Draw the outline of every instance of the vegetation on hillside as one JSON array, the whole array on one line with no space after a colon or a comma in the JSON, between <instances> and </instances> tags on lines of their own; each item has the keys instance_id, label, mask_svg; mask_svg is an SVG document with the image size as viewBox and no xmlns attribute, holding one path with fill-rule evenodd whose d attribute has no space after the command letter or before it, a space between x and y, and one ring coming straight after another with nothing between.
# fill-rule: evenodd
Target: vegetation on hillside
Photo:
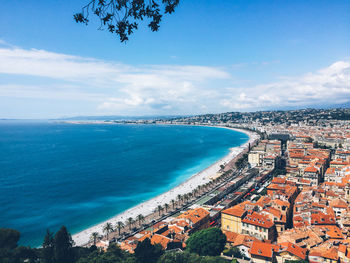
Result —
<instances>
[{"instance_id":1,"label":"vegetation on hillside","mask_svg":"<svg viewBox=\"0 0 350 263\"><path fill-rule=\"evenodd\" d=\"M210 228L208 229L204 229L194 233L190 237L186 242L187 248L190 252L195 253L202 256L217 256L221 254L224 249L226 242L226 237L219 228Z\"/></svg>"},{"instance_id":2,"label":"vegetation on hillside","mask_svg":"<svg viewBox=\"0 0 350 263\"><path fill-rule=\"evenodd\" d=\"M188 243L188 247L184 252L180 251L176 252L165 252L159 244L153 245L147 237L144 241L138 243L134 255L122 250L119 246L114 243L110 244L106 251L98 248L94 245L89 248L81 247L74 247L74 243L66 227L62 226L60 230L55 234L47 231L41 248L34 248L18 246L20 235L18 231L11 229L0 228L0 262L3 263L101 263L164 263L172 262L185 263L195 263L228 262L224 259L217 256L223 251L226 240L225 236L220 229L214 228L202 230L191 235Z\"/></svg>"}]
</instances>

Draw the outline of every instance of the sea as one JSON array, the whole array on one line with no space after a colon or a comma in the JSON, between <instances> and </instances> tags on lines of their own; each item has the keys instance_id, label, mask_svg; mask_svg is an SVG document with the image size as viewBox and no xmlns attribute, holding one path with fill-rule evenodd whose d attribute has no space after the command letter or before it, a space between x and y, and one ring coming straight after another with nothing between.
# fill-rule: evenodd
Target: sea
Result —
<instances>
[{"instance_id":1,"label":"sea","mask_svg":"<svg viewBox=\"0 0 350 263\"><path fill-rule=\"evenodd\" d=\"M232 130L211 127L168 125L78 124L47 122L30 122L0 121L0 228L13 228L21 232L20 245L36 247L41 245L47 229L54 233L64 224L72 235L73 234L106 220L140 203L167 191L183 182L194 174L208 167L229 153L229 148L241 145L248 140L248 135Z\"/></svg>"}]
</instances>

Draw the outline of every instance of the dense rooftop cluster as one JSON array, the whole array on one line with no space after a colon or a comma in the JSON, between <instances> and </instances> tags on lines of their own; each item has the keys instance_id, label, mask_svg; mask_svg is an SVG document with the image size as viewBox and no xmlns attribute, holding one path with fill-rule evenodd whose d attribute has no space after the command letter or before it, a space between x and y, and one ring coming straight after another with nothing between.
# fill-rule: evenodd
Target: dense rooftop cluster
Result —
<instances>
[{"instance_id":1,"label":"dense rooftop cluster","mask_svg":"<svg viewBox=\"0 0 350 263\"><path fill-rule=\"evenodd\" d=\"M221 228L225 233L230 246L239 250L244 257L254 262L284 262L288 260L303 260L311 262L350 262L350 165L349 122L336 122L331 126L309 126L305 124L292 126L281 125L275 126L266 126L260 131L275 138L280 134L288 134L288 140L284 137L280 137L282 144L282 156L279 155L279 148L274 140L263 140L256 146L252 148L249 154L249 163L253 166L260 169L266 169L265 158L270 155L276 155L276 160L280 158L284 160L285 166L284 174L273 178L266 188L266 196L262 196L256 200L248 200L222 211L221 222ZM278 166L277 161L275 161L275 170ZM269 216L270 221L265 217Z\"/></svg>"},{"instance_id":2,"label":"dense rooftop cluster","mask_svg":"<svg viewBox=\"0 0 350 263\"><path fill-rule=\"evenodd\" d=\"M350 120L350 109L344 108L339 108L335 109L308 109L285 111L269 111L247 112L232 112L216 114L208 114L186 117L173 118L169 120L173 123L198 124L198 123L205 124L214 124L221 123L230 124L253 123L256 125L264 125L271 124L275 125L280 124L290 125L294 124L305 123L311 125L328 125L329 121L340 120Z\"/></svg>"}]
</instances>

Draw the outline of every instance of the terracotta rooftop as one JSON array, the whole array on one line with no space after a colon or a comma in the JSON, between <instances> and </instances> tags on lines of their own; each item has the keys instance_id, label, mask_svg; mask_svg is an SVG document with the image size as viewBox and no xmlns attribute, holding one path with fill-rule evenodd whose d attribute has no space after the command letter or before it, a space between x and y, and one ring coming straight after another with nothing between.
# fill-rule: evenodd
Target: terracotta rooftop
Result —
<instances>
[{"instance_id":1,"label":"terracotta rooftop","mask_svg":"<svg viewBox=\"0 0 350 263\"><path fill-rule=\"evenodd\" d=\"M193 209L189 210L178 216L178 218L183 218L188 219L194 224L202 220L211 214L206 210L202 208L195 208L197 209Z\"/></svg>"},{"instance_id":2,"label":"terracotta rooftop","mask_svg":"<svg viewBox=\"0 0 350 263\"><path fill-rule=\"evenodd\" d=\"M242 208L239 206L236 206L232 207L222 211L222 213L238 217L242 218L244 214L246 211Z\"/></svg>"},{"instance_id":3,"label":"terracotta rooftop","mask_svg":"<svg viewBox=\"0 0 350 263\"><path fill-rule=\"evenodd\" d=\"M336 199L335 199L330 202L330 206L338 208L345 208L345 209L349 207L349 205L343 200L338 198Z\"/></svg>"},{"instance_id":4,"label":"terracotta rooftop","mask_svg":"<svg viewBox=\"0 0 350 263\"><path fill-rule=\"evenodd\" d=\"M242 222L253 225L258 226L265 228L270 228L274 226L274 224L267 216L254 212L251 214L248 213L244 219L243 218Z\"/></svg>"},{"instance_id":5,"label":"terracotta rooftop","mask_svg":"<svg viewBox=\"0 0 350 263\"><path fill-rule=\"evenodd\" d=\"M162 249L166 249L169 242L171 242L171 239L165 236L157 234L154 234L151 239L151 243L154 244L159 244L164 248Z\"/></svg>"},{"instance_id":6,"label":"terracotta rooftop","mask_svg":"<svg viewBox=\"0 0 350 263\"><path fill-rule=\"evenodd\" d=\"M323 212L319 212L315 214L312 214L311 217L311 224L318 225L335 225L336 223L334 216L322 213Z\"/></svg>"},{"instance_id":7,"label":"terracotta rooftop","mask_svg":"<svg viewBox=\"0 0 350 263\"><path fill-rule=\"evenodd\" d=\"M314 166L309 166L305 168L304 171L305 172L317 173L318 172L318 168L317 170Z\"/></svg>"},{"instance_id":8,"label":"terracotta rooftop","mask_svg":"<svg viewBox=\"0 0 350 263\"><path fill-rule=\"evenodd\" d=\"M276 245L265 243L258 241L254 241L249 251L250 254L252 255L269 258L272 258L274 250L275 247L276 249Z\"/></svg>"},{"instance_id":9,"label":"terracotta rooftop","mask_svg":"<svg viewBox=\"0 0 350 263\"><path fill-rule=\"evenodd\" d=\"M301 247L294 244L290 242L283 242L285 243L280 243L278 244L280 248L280 252L282 251L286 251L293 255L297 256L298 257L303 260L307 257L306 256L307 249Z\"/></svg>"}]
</instances>

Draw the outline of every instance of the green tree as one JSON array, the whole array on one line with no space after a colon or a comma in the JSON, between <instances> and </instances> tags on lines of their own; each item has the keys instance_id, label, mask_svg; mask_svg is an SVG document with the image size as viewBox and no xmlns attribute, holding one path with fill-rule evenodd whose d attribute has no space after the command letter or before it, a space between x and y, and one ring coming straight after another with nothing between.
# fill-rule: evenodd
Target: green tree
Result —
<instances>
[{"instance_id":1,"label":"green tree","mask_svg":"<svg viewBox=\"0 0 350 263\"><path fill-rule=\"evenodd\" d=\"M17 243L20 237L20 232L14 229L10 229L0 228L0 263L20 263L24 262L31 263L38 262L39 254L37 249L32 249L29 247L18 247Z\"/></svg>"},{"instance_id":2,"label":"green tree","mask_svg":"<svg viewBox=\"0 0 350 263\"><path fill-rule=\"evenodd\" d=\"M174 252L164 253L160 258L157 263L227 263L227 260L219 257L205 256L200 256L196 254L187 252L186 250L185 252Z\"/></svg>"},{"instance_id":3,"label":"green tree","mask_svg":"<svg viewBox=\"0 0 350 263\"><path fill-rule=\"evenodd\" d=\"M140 228L143 221L144 223L145 217L141 214L139 214L137 217L138 223L139 221L139 223Z\"/></svg>"},{"instance_id":4,"label":"green tree","mask_svg":"<svg viewBox=\"0 0 350 263\"><path fill-rule=\"evenodd\" d=\"M20 232L16 230L12 229L0 228L0 248L7 249L13 249L17 247L17 244L20 237Z\"/></svg>"},{"instance_id":5,"label":"green tree","mask_svg":"<svg viewBox=\"0 0 350 263\"><path fill-rule=\"evenodd\" d=\"M18 263L22 262L31 263L37 262L38 257L35 250L30 248L31 247L26 247L20 246L22 247L18 247L13 250L13 253L11 257L11 261L9 261L15 263L19 262Z\"/></svg>"},{"instance_id":6,"label":"green tree","mask_svg":"<svg viewBox=\"0 0 350 263\"><path fill-rule=\"evenodd\" d=\"M164 206L166 213L167 213L169 208L169 204L166 203Z\"/></svg>"},{"instance_id":7,"label":"green tree","mask_svg":"<svg viewBox=\"0 0 350 263\"><path fill-rule=\"evenodd\" d=\"M120 232L123 227L124 227L124 223L120 221L118 221L116 225L116 228L118 229L118 233L120 236Z\"/></svg>"},{"instance_id":8,"label":"green tree","mask_svg":"<svg viewBox=\"0 0 350 263\"><path fill-rule=\"evenodd\" d=\"M129 229L131 230L131 228L134 222L134 219L131 217L129 217L128 220Z\"/></svg>"},{"instance_id":9,"label":"green tree","mask_svg":"<svg viewBox=\"0 0 350 263\"><path fill-rule=\"evenodd\" d=\"M224 250L223 254L227 256L232 256L236 258L243 258L244 256L241 252L237 247L232 247L226 250Z\"/></svg>"},{"instance_id":10,"label":"green tree","mask_svg":"<svg viewBox=\"0 0 350 263\"><path fill-rule=\"evenodd\" d=\"M47 232L44 238L44 240L42 246L43 246L42 253L42 259L43 263L54 263L54 240L53 233L51 233L48 229Z\"/></svg>"},{"instance_id":11,"label":"green tree","mask_svg":"<svg viewBox=\"0 0 350 263\"><path fill-rule=\"evenodd\" d=\"M56 234L54 238L54 254L55 262L58 263L73 263L74 261L74 256L72 246L73 248L74 243L71 236L64 225L61 228Z\"/></svg>"},{"instance_id":12,"label":"green tree","mask_svg":"<svg viewBox=\"0 0 350 263\"><path fill-rule=\"evenodd\" d=\"M179 194L178 193L177 198L179 205L182 201L182 197L183 198L181 194Z\"/></svg>"},{"instance_id":13,"label":"green tree","mask_svg":"<svg viewBox=\"0 0 350 263\"><path fill-rule=\"evenodd\" d=\"M190 252L195 253L202 256L216 256L221 254L224 249L226 242L226 237L219 228L210 228L209 229L205 229L197 232L191 235L189 239L186 242L187 248Z\"/></svg>"},{"instance_id":14,"label":"green tree","mask_svg":"<svg viewBox=\"0 0 350 263\"><path fill-rule=\"evenodd\" d=\"M222 258L218 256L212 257L214 256L206 256L201 258L200 263L227 263L227 260Z\"/></svg>"},{"instance_id":15,"label":"green tree","mask_svg":"<svg viewBox=\"0 0 350 263\"><path fill-rule=\"evenodd\" d=\"M184 194L183 197L186 203L187 203L189 198L188 195L189 194Z\"/></svg>"},{"instance_id":16,"label":"green tree","mask_svg":"<svg viewBox=\"0 0 350 263\"><path fill-rule=\"evenodd\" d=\"M175 200L173 199L171 200L173 211L175 208Z\"/></svg>"},{"instance_id":17,"label":"green tree","mask_svg":"<svg viewBox=\"0 0 350 263\"><path fill-rule=\"evenodd\" d=\"M158 263L200 263L200 261L201 257L195 254L192 254L185 251L185 252L180 253L178 252L174 252L166 253L163 255L161 257L158 261Z\"/></svg>"},{"instance_id":18,"label":"green tree","mask_svg":"<svg viewBox=\"0 0 350 263\"><path fill-rule=\"evenodd\" d=\"M179 0L154 0L150 1L142 0L91 0L83 7L81 12L74 15L74 18L77 23L81 23L88 24L89 20L89 14L91 13L97 16L100 21L100 29L107 29L109 32L114 33L119 37L121 42L127 41L129 37L138 27L138 22L146 19L150 20L148 27L153 31L158 31L161 20L164 14L172 14L179 3Z\"/></svg>"},{"instance_id":19,"label":"green tree","mask_svg":"<svg viewBox=\"0 0 350 263\"><path fill-rule=\"evenodd\" d=\"M94 250L89 253L84 255L78 259L77 263L135 263L134 256L133 256L126 252L121 250L116 244L110 244L106 252L102 250Z\"/></svg>"},{"instance_id":20,"label":"green tree","mask_svg":"<svg viewBox=\"0 0 350 263\"><path fill-rule=\"evenodd\" d=\"M151 239L147 238L141 242L138 243L136 248L134 252L135 252L135 256L136 260L137 263L153 263L157 262L157 261L163 253L163 251L161 245L157 244L156 245L152 245L150 240Z\"/></svg>"},{"instance_id":21,"label":"green tree","mask_svg":"<svg viewBox=\"0 0 350 263\"><path fill-rule=\"evenodd\" d=\"M93 232L90 237L90 240L93 241L93 244L95 247L97 239L99 235L98 232Z\"/></svg>"},{"instance_id":22,"label":"green tree","mask_svg":"<svg viewBox=\"0 0 350 263\"><path fill-rule=\"evenodd\" d=\"M243 154L236 162L235 164L238 169L241 169L245 167L248 161L248 154Z\"/></svg>"},{"instance_id":23,"label":"green tree","mask_svg":"<svg viewBox=\"0 0 350 263\"><path fill-rule=\"evenodd\" d=\"M163 208L161 205L159 205L158 204L157 209L160 217L161 214L161 210L162 212Z\"/></svg>"},{"instance_id":24,"label":"green tree","mask_svg":"<svg viewBox=\"0 0 350 263\"><path fill-rule=\"evenodd\" d=\"M103 230L106 234L107 238L107 241L109 237L109 233L113 231L113 228L112 223L108 222L104 225Z\"/></svg>"}]
</instances>

